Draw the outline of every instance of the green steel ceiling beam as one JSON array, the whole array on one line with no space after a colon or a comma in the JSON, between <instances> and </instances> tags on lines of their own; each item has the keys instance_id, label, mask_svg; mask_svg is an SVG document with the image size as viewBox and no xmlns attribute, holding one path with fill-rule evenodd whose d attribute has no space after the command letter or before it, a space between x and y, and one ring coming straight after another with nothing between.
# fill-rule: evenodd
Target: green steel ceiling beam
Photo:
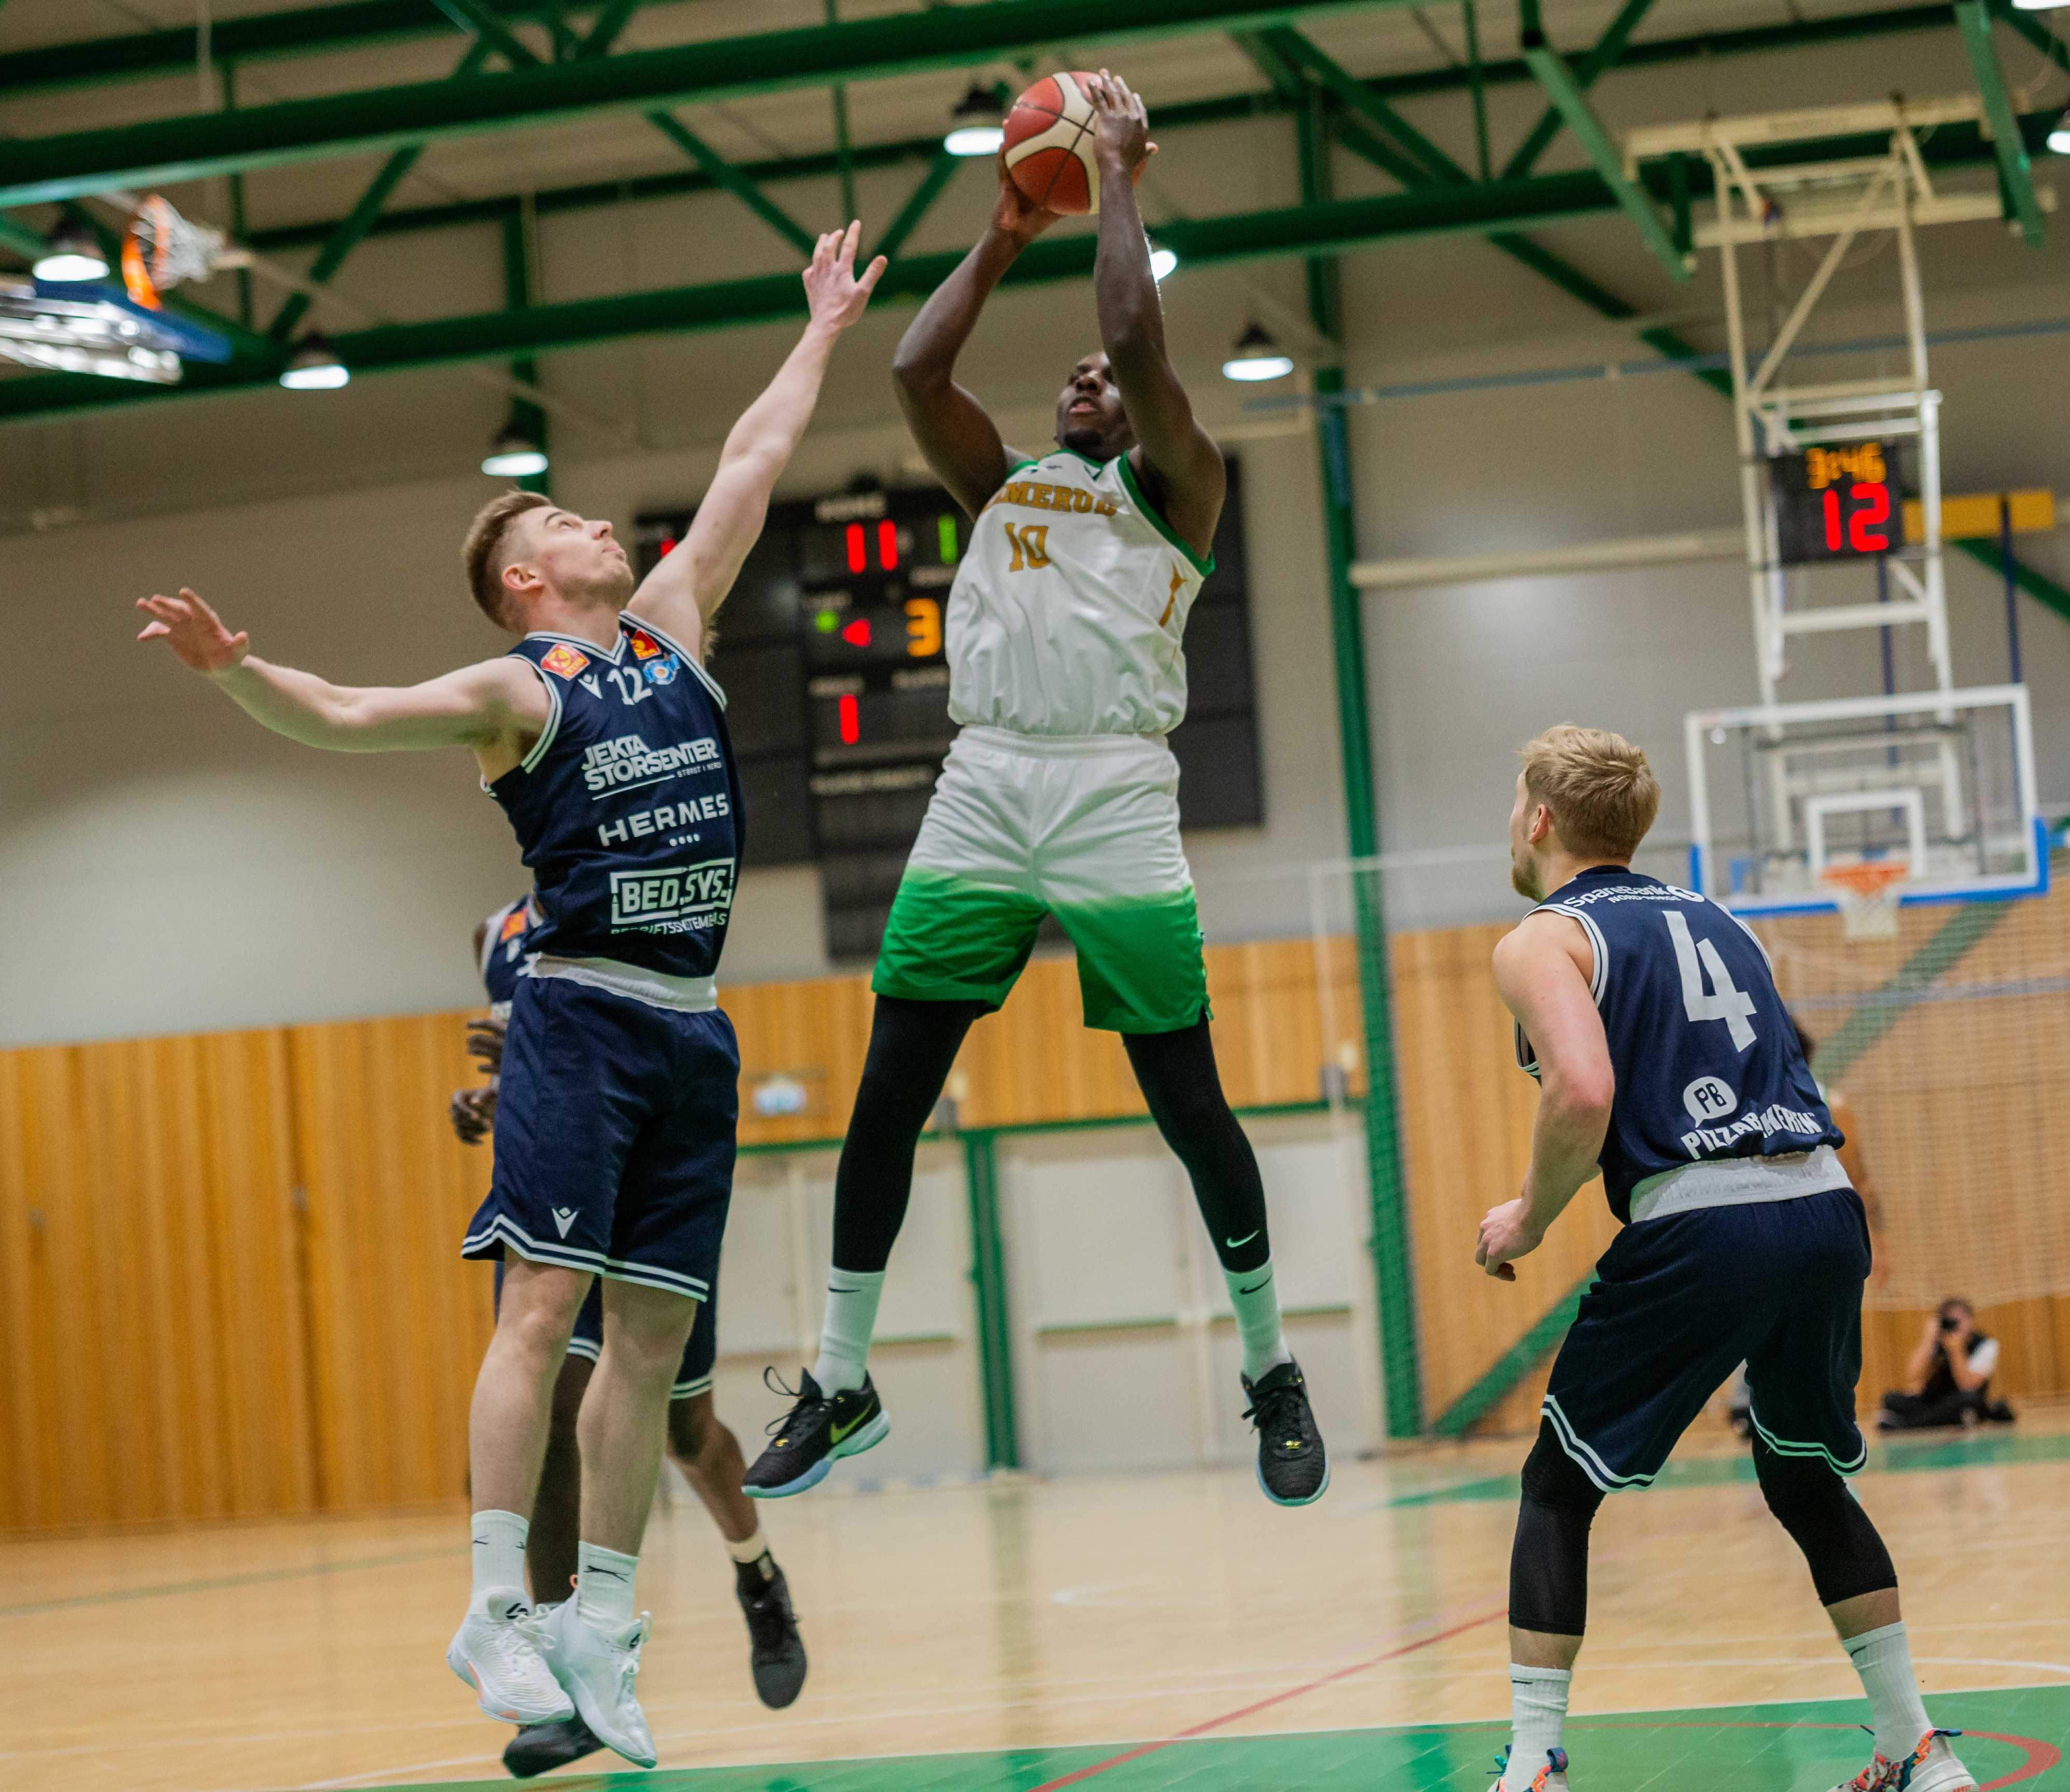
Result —
<instances>
[{"instance_id":1,"label":"green steel ceiling beam","mask_svg":"<svg viewBox=\"0 0 2070 1792\"><path fill-rule=\"evenodd\" d=\"M1538 0L1521 0L1523 57L1583 148L1595 170L1638 229L1647 246L1676 280L1688 280L1692 271L1692 260L1674 243L1649 193L1625 175L1618 151L1589 106L1571 70L1548 43L1544 31Z\"/></svg>"},{"instance_id":2,"label":"green steel ceiling beam","mask_svg":"<svg viewBox=\"0 0 2070 1792\"><path fill-rule=\"evenodd\" d=\"M1578 61L1572 72L1577 85L1585 92L1601 74L1617 63L1625 52L1631 34L1653 4L1653 0L1629 0L1589 52ZM1557 105L1548 107L1503 168L1503 178L1513 179L1529 174L1558 132L1563 117Z\"/></svg>"},{"instance_id":3,"label":"green steel ceiling beam","mask_svg":"<svg viewBox=\"0 0 2070 1792\"><path fill-rule=\"evenodd\" d=\"M537 65L542 59L481 0L430 0L430 4L448 17L461 31L472 35L484 47L500 52L512 68Z\"/></svg>"},{"instance_id":4,"label":"green steel ceiling beam","mask_svg":"<svg viewBox=\"0 0 2070 1792\"><path fill-rule=\"evenodd\" d=\"M331 337L339 354L358 375L540 353L644 335L698 332L786 321L803 313L805 297L795 272L377 328ZM1516 183L1485 183L1160 224L1157 234L1188 266L1314 254L1385 240L1565 219L1610 211L1614 203L1593 173L1579 170ZM264 383L273 377L270 368L220 370L194 363L179 387L155 388L85 375L55 374L0 381L0 420L60 415ZM1006 278L1010 284L1055 284L1090 276L1097 235L1089 231L1039 239L1024 252ZM880 297L917 301L931 292L963 259L953 250L895 262L880 284Z\"/></svg>"},{"instance_id":5,"label":"green steel ceiling beam","mask_svg":"<svg viewBox=\"0 0 2070 1792\"><path fill-rule=\"evenodd\" d=\"M421 146L411 146L393 152L349 214L333 227L306 276L313 284L327 284L371 230L390 196L413 169L422 154ZM276 342L287 342L313 302L309 293L291 293L273 318L268 333ZM452 79L465 79L475 74L487 60L490 47L486 39L477 39L453 71Z\"/></svg>"},{"instance_id":6,"label":"green steel ceiling beam","mask_svg":"<svg viewBox=\"0 0 2070 1792\"><path fill-rule=\"evenodd\" d=\"M1261 34L1264 43L1287 62L1307 70L1333 98L1389 137L1432 178L1442 181L1464 181L1466 171L1395 109L1298 31L1283 27Z\"/></svg>"},{"instance_id":7,"label":"green steel ceiling beam","mask_svg":"<svg viewBox=\"0 0 2070 1792\"><path fill-rule=\"evenodd\" d=\"M1157 235L1188 264L1307 256L1411 238L1460 232L1491 234L1610 212L1618 202L1595 172L1577 170L1516 181L1435 185L1409 192L1301 207L1160 224ZM804 296L794 272L759 278L533 307L517 318L504 313L385 327L333 338L354 371L378 371L554 350L643 334L702 331L786 320L800 314ZM181 387L151 389L130 383L59 374L0 379L0 421L68 414L268 383L283 351L269 344L272 356L223 370L191 363ZM1008 276L1012 283L1063 281L1090 274L1096 238L1088 232L1036 243ZM1974 124L1940 127L1921 150L1930 166L1949 167L1988 163L1992 152ZM932 290L961 258L952 252L895 263L882 288L888 296L916 300ZM1769 166L1874 152L1884 139L1874 136L1810 141L1749 156ZM2057 116L2053 110L2028 114L2019 121L2023 140L2038 145ZM1708 192L1708 170L1692 170L1692 187ZM1665 175L1649 166L1642 176L1666 186ZM1643 339L1674 355L1648 331Z\"/></svg>"},{"instance_id":8,"label":"green steel ceiling beam","mask_svg":"<svg viewBox=\"0 0 2070 1792\"><path fill-rule=\"evenodd\" d=\"M713 184L737 198L794 248L809 256L816 245L816 237L767 198L751 178L730 163L699 136L665 110L646 113L647 120L692 159Z\"/></svg>"},{"instance_id":9,"label":"green steel ceiling beam","mask_svg":"<svg viewBox=\"0 0 2070 1792\"><path fill-rule=\"evenodd\" d=\"M2066 72L2070 72L2070 51L2034 13L2016 8L2007 0L1991 0L1990 10L1994 18L2009 26Z\"/></svg>"},{"instance_id":10,"label":"green steel ceiling beam","mask_svg":"<svg viewBox=\"0 0 2070 1792\"><path fill-rule=\"evenodd\" d=\"M349 51L387 41L451 35L449 28L423 0L349 0L346 2L214 22L211 55L217 60L234 61ZM183 27L39 47L0 54L0 92L15 98L28 93L149 76L190 75L200 50L195 29ZM1938 2L1667 39L1632 46L1621 59L1627 67L1787 48L1901 32L1952 28L1948 6ZM1472 70L1446 67L1386 79L1377 85L1388 96L1467 88L1472 84ZM505 23L544 18L552 10L542 0L484 0L489 10ZM1485 84L1516 84L1532 79L1520 60L1482 65ZM616 0L595 14L598 25L637 9L639 0ZM2023 28L2046 51L2046 28L2031 23ZM644 0L648 6L683 3L683 0ZM2007 0L1994 0L1994 10L2005 17ZM2029 14L2008 18L2017 27Z\"/></svg>"},{"instance_id":11,"label":"green steel ceiling beam","mask_svg":"<svg viewBox=\"0 0 2070 1792\"><path fill-rule=\"evenodd\" d=\"M2011 215L2016 218L2023 239L2031 248L2039 248L2044 242L2044 223L2035 194L2029 161L1992 43L1990 18L1983 0L1957 0L1953 10L1991 129L2003 194Z\"/></svg>"},{"instance_id":12,"label":"green steel ceiling beam","mask_svg":"<svg viewBox=\"0 0 2070 1792\"><path fill-rule=\"evenodd\" d=\"M2011 563L2011 574L2017 586L2064 620L2070 621L2070 591L2034 567L2015 558ZM2000 543L1993 538L1949 538L1945 545L1960 550L1994 574L2003 574L2006 563Z\"/></svg>"},{"instance_id":13,"label":"green steel ceiling beam","mask_svg":"<svg viewBox=\"0 0 2070 1792\"><path fill-rule=\"evenodd\" d=\"M212 60L231 63L348 51L415 39L450 39L452 27L423 0L346 0L341 2L211 21L209 48ZM171 75L191 76L202 49L196 28L186 27L39 46L0 55L0 91L13 97L33 92ZM548 19L555 9L545 0L482 0L483 9L502 25ZM577 13L594 10L599 23L609 14L629 14L640 0L619 0L599 9L579 5L569 9Z\"/></svg>"},{"instance_id":14,"label":"green steel ceiling beam","mask_svg":"<svg viewBox=\"0 0 2070 1792\"><path fill-rule=\"evenodd\" d=\"M539 215L616 205L630 200L672 198L710 190L713 183L699 171L673 171L625 180L542 190L529 196ZM1751 31L1630 46L1622 60L1626 67L1790 47L1791 32L1824 33L1830 21L1803 27L1764 27ZM1287 113L1300 100L1298 88L1289 92L1234 94L1159 107L1156 121L1160 137L1172 130ZM515 194L428 205L384 213L374 227L373 235L494 223L521 203ZM837 170L834 156L823 153L734 165L744 176L763 185L788 179L820 178ZM931 159L940 146L938 135L856 146L853 163L858 171ZM252 246L267 252L321 245L337 221L325 220L276 225L252 231L246 239ZM1854 36L1864 34L1852 21L1880 22L1887 31L1904 33L1927 27L1952 31L1952 19L1945 5L1886 14L1852 15L1837 23L1850 25ZM1361 84L1381 97L1411 96L1462 85L1454 72L1442 69L1380 78ZM1532 79L1522 62L1486 66L1487 80L1495 84ZM1340 121L1340 139L1352 148L1346 124Z\"/></svg>"},{"instance_id":15,"label":"green steel ceiling beam","mask_svg":"<svg viewBox=\"0 0 2070 1792\"><path fill-rule=\"evenodd\" d=\"M965 159L939 149L934 160L911 194L879 239L859 258L865 264L881 253L889 260L896 258L906 241L952 179Z\"/></svg>"},{"instance_id":16,"label":"green steel ceiling beam","mask_svg":"<svg viewBox=\"0 0 2070 1792\"><path fill-rule=\"evenodd\" d=\"M1348 16L1406 0L1306 0L1303 4L1261 4L1258 0L987 0L987 3L891 14L524 69L463 84L421 83L0 144L0 207L63 198L122 186L144 188L218 174L384 150L462 135L562 123L611 112L654 108L969 66L1010 54L1066 43L1079 54L1159 36L1270 26L1293 15Z\"/></svg>"}]
</instances>

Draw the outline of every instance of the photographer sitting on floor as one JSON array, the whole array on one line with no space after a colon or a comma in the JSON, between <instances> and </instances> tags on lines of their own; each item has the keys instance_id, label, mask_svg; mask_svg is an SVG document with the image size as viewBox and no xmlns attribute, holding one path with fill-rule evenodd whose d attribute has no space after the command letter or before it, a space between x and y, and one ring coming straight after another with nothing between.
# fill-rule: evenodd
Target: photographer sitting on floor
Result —
<instances>
[{"instance_id":1,"label":"photographer sitting on floor","mask_svg":"<svg viewBox=\"0 0 2070 1792\"><path fill-rule=\"evenodd\" d=\"M1975 1328L1974 1309L1966 1299L1950 1297L1929 1319L1921 1340L1907 1364L1904 1389L1887 1393L1877 1421L1880 1429L1891 1430L1953 1426L1987 1421L2010 1422L2015 1415L2005 1402L1989 1398L1989 1379L1998 1360L1999 1343Z\"/></svg>"}]
</instances>

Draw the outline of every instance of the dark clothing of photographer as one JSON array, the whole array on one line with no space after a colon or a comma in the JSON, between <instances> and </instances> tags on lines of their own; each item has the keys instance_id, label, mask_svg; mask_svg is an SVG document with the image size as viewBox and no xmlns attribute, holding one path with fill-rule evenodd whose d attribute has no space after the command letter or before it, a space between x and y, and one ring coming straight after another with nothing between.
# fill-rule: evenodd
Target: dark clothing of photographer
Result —
<instances>
[{"instance_id":1,"label":"dark clothing of photographer","mask_svg":"<svg viewBox=\"0 0 2070 1792\"><path fill-rule=\"evenodd\" d=\"M1887 1393L1878 1419L1879 1428L1886 1430L1948 1426L1982 1422L2010 1422L2014 1415L2004 1402L1990 1398L1989 1381L1999 1358L1998 1342L1975 1328L1973 1311L1966 1301L1945 1301L1932 1318L1907 1367L1907 1388Z\"/></svg>"}]
</instances>

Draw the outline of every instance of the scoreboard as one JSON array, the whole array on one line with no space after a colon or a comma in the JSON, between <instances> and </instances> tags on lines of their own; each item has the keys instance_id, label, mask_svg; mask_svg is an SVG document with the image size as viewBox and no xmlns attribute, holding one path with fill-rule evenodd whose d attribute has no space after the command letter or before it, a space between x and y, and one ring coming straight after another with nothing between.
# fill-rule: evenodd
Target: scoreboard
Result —
<instances>
[{"instance_id":1,"label":"scoreboard","mask_svg":"<svg viewBox=\"0 0 2070 1792\"><path fill-rule=\"evenodd\" d=\"M1896 444L1872 439L1845 446L1810 448L1804 452L1777 456L1768 462L1771 508L1776 521L1778 562L1785 566L1880 556L1903 546L1903 499L1911 495L1901 481Z\"/></svg>"},{"instance_id":2,"label":"scoreboard","mask_svg":"<svg viewBox=\"0 0 2070 1792\"><path fill-rule=\"evenodd\" d=\"M968 539L970 521L939 488L857 488L771 506L767 526L717 619L710 669L729 697L728 720L744 788L747 867L815 862L820 866L829 952L837 959L866 958L877 950L893 893L956 727L948 717L946 622L949 590ZM1229 493L1214 545L1217 569L1197 596L1185 636L1190 698L1188 720L1171 738L1181 767L1181 820L1188 827L1255 825L1262 820L1238 467L1230 463ZM693 509L644 512L635 519L635 567L641 577L681 539Z\"/></svg>"}]
</instances>

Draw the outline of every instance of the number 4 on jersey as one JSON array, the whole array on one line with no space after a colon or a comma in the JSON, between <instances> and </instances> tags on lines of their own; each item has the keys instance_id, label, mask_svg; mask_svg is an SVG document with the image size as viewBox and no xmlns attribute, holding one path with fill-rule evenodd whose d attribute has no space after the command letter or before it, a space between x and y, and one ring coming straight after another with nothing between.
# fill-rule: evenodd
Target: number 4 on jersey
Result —
<instances>
[{"instance_id":1,"label":"number 4 on jersey","mask_svg":"<svg viewBox=\"0 0 2070 1792\"><path fill-rule=\"evenodd\" d=\"M1723 1021L1728 1025L1734 1050L1743 1053L1754 1044L1756 1035L1750 1021L1757 1007L1753 999L1734 986L1727 967L1711 940L1694 940L1684 914L1670 908L1661 912L1671 937L1679 972L1686 1014L1692 1022ZM1705 989L1705 973L1708 974L1711 988Z\"/></svg>"}]
</instances>

